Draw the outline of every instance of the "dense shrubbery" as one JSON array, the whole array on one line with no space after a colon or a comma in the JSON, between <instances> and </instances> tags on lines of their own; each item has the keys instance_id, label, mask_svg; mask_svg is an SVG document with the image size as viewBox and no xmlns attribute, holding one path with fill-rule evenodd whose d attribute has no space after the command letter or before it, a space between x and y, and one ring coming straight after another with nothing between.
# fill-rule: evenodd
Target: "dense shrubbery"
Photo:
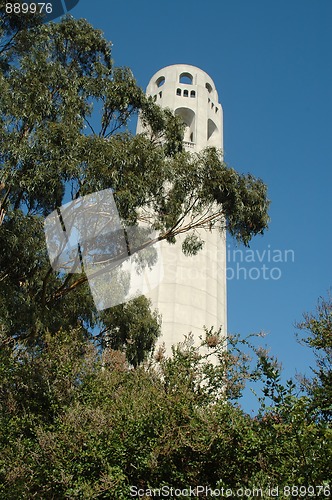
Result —
<instances>
[{"instance_id":1,"label":"dense shrubbery","mask_svg":"<svg viewBox=\"0 0 332 500\"><path fill-rule=\"evenodd\" d=\"M46 334L43 346L29 347L19 343L12 345L3 343L1 354L1 373L0 386L1 402L0 473L2 498L130 498L130 485L146 490L166 486L183 489L200 485L212 488L246 488L294 485L328 485L330 480L331 430L328 422L321 417L320 395L321 385L330 372L319 372L320 379L313 380L310 394L297 395L294 383L282 385L277 365L261 351L256 352L256 365L249 372L245 357L238 355L236 344L225 353L222 343L212 350L218 353L220 364L216 366L209 363L198 349L184 345L175 350L173 359L159 358L132 369L121 352L107 349L101 355L79 328L68 332L60 331L54 336ZM244 414L239 405L241 391L247 379L257 379L264 382L263 391L266 395L256 417ZM321 331L322 338L329 338L330 330ZM329 302L327 312L331 318L332 306Z\"/></svg>"}]
</instances>

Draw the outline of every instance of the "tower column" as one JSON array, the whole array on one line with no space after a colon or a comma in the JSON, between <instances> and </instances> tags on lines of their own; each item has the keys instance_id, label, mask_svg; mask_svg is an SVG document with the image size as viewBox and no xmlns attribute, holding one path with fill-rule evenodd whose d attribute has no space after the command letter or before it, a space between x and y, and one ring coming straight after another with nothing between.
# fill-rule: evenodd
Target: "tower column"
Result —
<instances>
[{"instance_id":1,"label":"tower column","mask_svg":"<svg viewBox=\"0 0 332 500\"><path fill-rule=\"evenodd\" d=\"M200 342L200 336L204 337L204 326L220 328L226 336L226 234L220 234L217 230L211 231L200 229L200 236L205 242L203 249L193 256L185 256L181 248L185 235L180 235L175 245L171 245L166 242L161 242L161 251L163 260L164 276L161 283L148 296L162 315L162 336L158 344L165 344L166 354L171 355L171 346L184 340L184 336L192 332L196 344ZM186 126L184 137L184 145L187 150L196 153L209 146L223 149L223 113L213 81L208 74L195 66L180 64L162 68L151 78L146 91L161 107L173 110L175 114L180 115ZM144 131L139 121L137 129L138 133Z\"/></svg>"}]
</instances>

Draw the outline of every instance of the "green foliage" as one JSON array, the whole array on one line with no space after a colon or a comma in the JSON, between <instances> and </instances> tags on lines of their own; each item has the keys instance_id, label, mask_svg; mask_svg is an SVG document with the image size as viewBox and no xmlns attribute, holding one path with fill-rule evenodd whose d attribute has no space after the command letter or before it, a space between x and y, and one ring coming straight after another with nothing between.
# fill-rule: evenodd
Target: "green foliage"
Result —
<instances>
[{"instance_id":1,"label":"green foliage","mask_svg":"<svg viewBox=\"0 0 332 500\"><path fill-rule=\"evenodd\" d=\"M143 296L140 297L127 303L116 306L102 313L101 317L104 327L102 334L105 347L125 352L128 361L135 367L146 359L147 354L153 350L154 344L160 334L160 324L161 320L156 311L150 314L149 301Z\"/></svg>"},{"instance_id":2,"label":"green foliage","mask_svg":"<svg viewBox=\"0 0 332 500\"><path fill-rule=\"evenodd\" d=\"M182 249L184 254L187 255L193 255L203 248L204 244L204 243L200 237L196 234L189 234L185 239L182 244Z\"/></svg>"},{"instance_id":3,"label":"green foliage","mask_svg":"<svg viewBox=\"0 0 332 500\"><path fill-rule=\"evenodd\" d=\"M302 381L303 386L309 393L312 398L311 410L320 418L331 423L332 417L332 299L330 295L327 299L321 298L318 305L316 314L305 314L303 321L297 324L297 326L301 332L306 332L306 336L300 340L312 348L316 358L316 368L312 370L315 376L311 381L305 378Z\"/></svg>"},{"instance_id":4,"label":"green foliage","mask_svg":"<svg viewBox=\"0 0 332 500\"><path fill-rule=\"evenodd\" d=\"M143 203L146 191L135 189L135 169L127 175L134 180L130 183L122 179L121 164L123 158L127 162L132 149L135 168L139 165L138 157L144 145L129 139L128 133L115 134L118 129L125 126L132 115L146 107L153 127L154 112L159 116L159 109L150 103L136 84L130 70L114 67L110 55L110 44L84 20L76 21L69 17L60 23L44 25L28 16L25 23L3 14L1 55L4 69L0 72L0 140L1 144L0 159L1 176L0 189L0 282L1 294L0 305L2 330L10 337L29 338L32 343L41 341L46 327L53 334L61 328L75 328L78 324L87 331L106 330L94 307L85 276L73 275L68 277L52 271L46 251L43 223L44 217L62 203L70 188L73 197L113 185L118 191L119 206L124 218L136 221L135 207ZM139 354L131 353L131 358L142 360L153 344L159 330L155 316L144 302L139 330L142 338ZM93 122L102 107L99 131L91 131L90 118ZM149 163L154 161L152 147L145 154ZM130 328L139 327L136 318ZM106 139L113 133L114 141ZM109 171L113 162L114 166L111 176ZM125 192L120 193L122 186L126 186Z\"/></svg>"},{"instance_id":5,"label":"green foliage","mask_svg":"<svg viewBox=\"0 0 332 500\"><path fill-rule=\"evenodd\" d=\"M323 485L327 488L330 480L331 428L315 420L309 410L311 401L308 396L294 396L294 388L283 389L274 360L258 350L257 367L251 370L239 361L240 344L234 339L226 352L221 337L210 331L203 350L193 347L190 340L174 349L173 358L166 358L159 352L156 360L130 369L124 355L107 346L102 355L85 338L85 331L78 328L69 332L59 331L56 336L46 333L43 346L33 347L20 343L11 346L3 337L0 364L0 486L1 498L95 498L128 499L133 485L146 490L164 486L183 489L201 485L211 488L250 488L278 486L281 491L284 486ZM264 403L256 418L245 414L238 405L240 393L232 392L235 403L228 402L228 388L243 385L247 379L256 378L260 369L263 393L272 398L272 407ZM208 362L212 353L221 360L218 365ZM281 493L278 498L288 498Z\"/></svg>"}]
</instances>

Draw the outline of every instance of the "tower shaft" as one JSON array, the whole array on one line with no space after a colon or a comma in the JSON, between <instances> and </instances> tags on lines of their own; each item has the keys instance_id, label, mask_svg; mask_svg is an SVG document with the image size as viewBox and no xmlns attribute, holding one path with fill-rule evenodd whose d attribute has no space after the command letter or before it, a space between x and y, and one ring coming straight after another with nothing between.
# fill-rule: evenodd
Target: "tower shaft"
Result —
<instances>
[{"instance_id":1,"label":"tower shaft","mask_svg":"<svg viewBox=\"0 0 332 500\"><path fill-rule=\"evenodd\" d=\"M150 292L149 297L162 315L162 336L159 342L165 344L167 355L171 354L171 346L184 340L184 336L192 332L196 345L204 335L204 327L222 327L222 332L226 335L226 235L215 231L199 229L200 236L205 242L203 249L193 256L185 256L181 248L185 235L178 236L175 246L162 241L161 249L164 271L164 276L159 286ZM180 64L166 67L160 70L151 78L146 91L163 108L169 108L182 118L186 126L184 137L184 145L187 150L196 153L210 146L223 149L223 113L213 81L208 74L193 66ZM142 132L144 127L138 122L137 133Z\"/></svg>"}]
</instances>

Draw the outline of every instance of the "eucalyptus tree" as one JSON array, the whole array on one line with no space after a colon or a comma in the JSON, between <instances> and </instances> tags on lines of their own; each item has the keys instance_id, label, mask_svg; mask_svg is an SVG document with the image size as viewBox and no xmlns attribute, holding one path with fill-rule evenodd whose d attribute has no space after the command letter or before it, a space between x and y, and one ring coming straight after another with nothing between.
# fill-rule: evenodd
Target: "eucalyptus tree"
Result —
<instances>
[{"instance_id":1,"label":"eucalyptus tree","mask_svg":"<svg viewBox=\"0 0 332 500\"><path fill-rule=\"evenodd\" d=\"M183 123L168 110L161 110L138 86L130 69L115 66L111 56L111 44L85 20L67 17L58 23L43 23L37 16L9 17L3 9L1 13L0 71L0 245L1 329L10 338L28 338L30 342L41 341L45 329L52 332L81 325L87 332L92 330L115 340L115 318L122 323L132 305L121 305L98 314L94 307L84 273L65 274L52 270L46 250L43 226L45 217L64 203L103 189L112 189L118 212L124 225L137 227L142 221L156 232L156 237L144 241L146 248L161 239L173 244L180 233L187 234L182 250L188 254L198 252L204 243L196 235L196 229L203 227L213 230L227 230L246 246L253 236L263 232L268 225L266 185L251 175L241 175L224 163L220 151L210 148L197 155L190 154L182 149ZM150 311L148 301L142 297L138 299L142 322L148 325L144 345L136 362L143 359L146 351L151 348L160 328L158 315ZM130 132L131 123L139 113L146 126L146 132L137 136ZM124 334L122 346L129 346ZM144 327L135 329L141 335Z\"/></svg>"}]
</instances>

